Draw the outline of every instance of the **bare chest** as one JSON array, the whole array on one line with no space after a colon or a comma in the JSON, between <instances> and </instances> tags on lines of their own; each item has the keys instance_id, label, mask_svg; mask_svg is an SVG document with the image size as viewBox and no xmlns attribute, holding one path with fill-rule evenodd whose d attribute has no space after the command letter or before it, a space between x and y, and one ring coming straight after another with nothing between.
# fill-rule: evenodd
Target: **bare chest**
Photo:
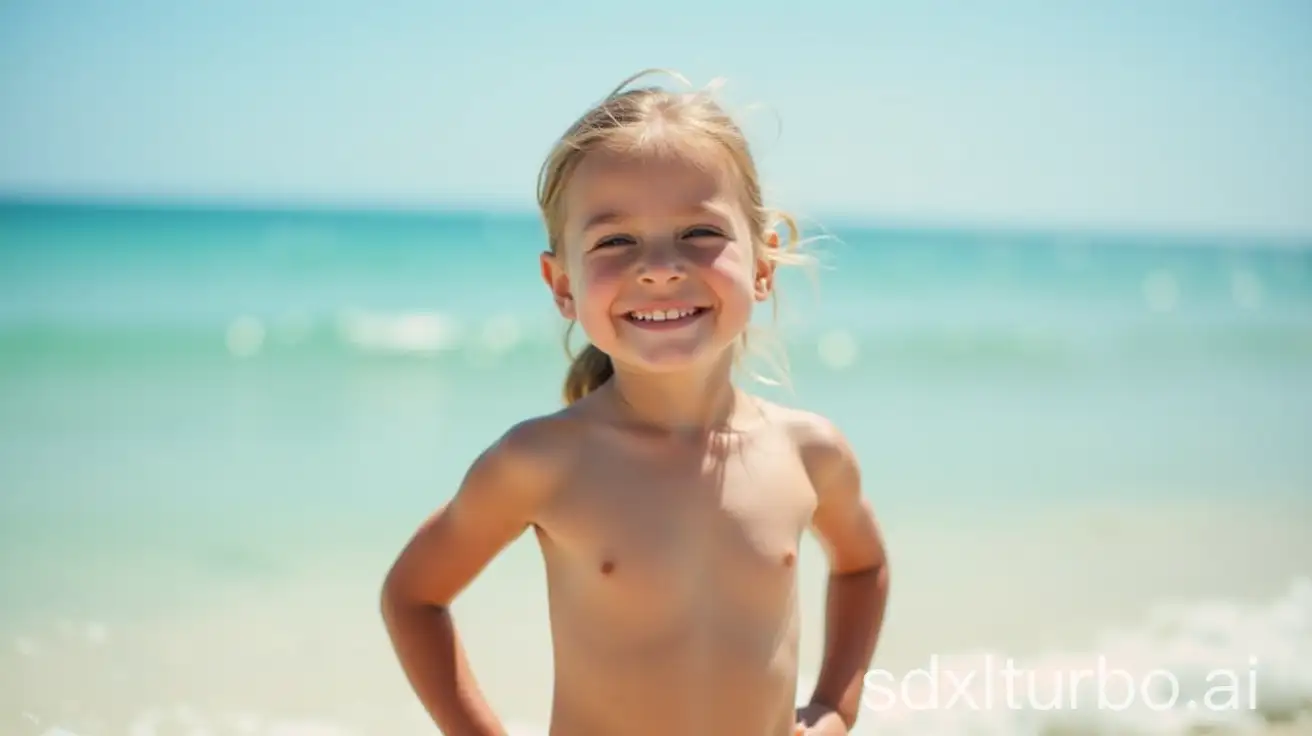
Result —
<instances>
[{"instance_id":1,"label":"bare chest","mask_svg":"<svg viewBox=\"0 0 1312 736\"><path fill-rule=\"evenodd\" d=\"M724 620L726 625L754 618L776 619L788 606L794 585L799 542L815 507L814 494L802 465L786 446L762 441L727 452L655 451L642 447L601 456L580 470L569 489L549 508L542 521L548 573L558 596L597 611L656 628L678 626L679 622Z\"/></svg>"}]
</instances>

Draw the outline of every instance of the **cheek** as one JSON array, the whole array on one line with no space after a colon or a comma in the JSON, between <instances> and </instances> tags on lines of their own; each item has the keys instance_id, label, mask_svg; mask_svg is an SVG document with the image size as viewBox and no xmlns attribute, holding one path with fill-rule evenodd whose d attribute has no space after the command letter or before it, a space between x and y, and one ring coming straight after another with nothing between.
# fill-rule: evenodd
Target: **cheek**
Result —
<instances>
[{"instance_id":1,"label":"cheek","mask_svg":"<svg viewBox=\"0 0 1312 736\"><path fill-rule=\"evenodd\" d=\"M736 302L753 302L753 293L754 273L750 259L738 254L725 253L713 263L704 272L706 280L711 283L714 290L724 299Z\"/></svg>"},{"instance_id":2,"label":"cheek","mask_svg":"<svg viewBox=\"0 0 1312 736\"><path fill-rule=\"evenodd\" d=\"M615 261L599 261L583 266L579 271L580 277L576 282L576 296L582 312L589 313L607 313L618 294L622 278L622 268Z\"/></svg>"}]
</instances>

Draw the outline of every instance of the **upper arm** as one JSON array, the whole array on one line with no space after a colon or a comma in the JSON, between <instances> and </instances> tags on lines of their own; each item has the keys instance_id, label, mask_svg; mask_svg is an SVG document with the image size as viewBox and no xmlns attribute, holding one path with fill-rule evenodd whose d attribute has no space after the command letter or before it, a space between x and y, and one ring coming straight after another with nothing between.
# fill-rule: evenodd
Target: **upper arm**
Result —
<instances>
[{"instance_id":1,"label":"upper arm","mask_svg":"<svg viewBox=\"0 0 1312 736\"><path fill-rule=\"evenodd\" d=\"M543 419L517 425L479 455L468 470L452 499L421 524L388 571L384 592L390 599L446 607L500 551L520 536L534 520L541 505L559 483L560 453L551 451L556 421Z\"/></svg>"},{"instance_id":2,"label":"upper arm","mask_svg":"<svg viewBox=\"0 0 1312 736\"><path fill-rule=\"evenodd\" d=\"M838 428L823 418L808 414L797 424L797 438L800 454L816 494L816 504L811 527L828 555L831 573L840 574L882 567L886 563L884 539L871 504L863 491L860 466L851 446Z\"/></svg>"}]
</instances>

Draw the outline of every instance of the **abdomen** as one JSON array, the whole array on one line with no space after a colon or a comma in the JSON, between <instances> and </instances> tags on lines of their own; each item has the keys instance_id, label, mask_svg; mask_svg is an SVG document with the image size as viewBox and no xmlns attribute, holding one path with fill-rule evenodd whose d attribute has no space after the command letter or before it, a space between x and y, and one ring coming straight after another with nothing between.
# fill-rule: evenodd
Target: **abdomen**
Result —
<instances>
[{"instance_id":1,"label":"abdomen","mask_svg":"<svg viewBox=\"0 0 1312 736\"><path fill-rule=\"evenodd\" d=\"M556 676L552 733L564 736L611 736L619 734L734 736L791 736L796 690L796 628L783 621L768 630L748 631L730 621L707 619L701 625L685 624L682 631L667 629L662 637L629 630L625 621L612 621L586 632L571 630L568 624L554 625Z\"/></svg>"}]
</instances>

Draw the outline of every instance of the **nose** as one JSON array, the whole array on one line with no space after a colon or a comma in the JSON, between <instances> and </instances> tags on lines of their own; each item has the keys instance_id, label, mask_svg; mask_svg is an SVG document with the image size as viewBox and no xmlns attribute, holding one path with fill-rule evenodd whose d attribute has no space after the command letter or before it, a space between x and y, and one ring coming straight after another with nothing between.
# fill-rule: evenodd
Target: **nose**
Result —
<instances>
[{"instance_id":1,"label":"nose","mask_svg":"<svg viewBox=\"0 0 1312 736\"><path fill-rule=\"evenodd\" d=\"M687 277L684 266L677 256L662 248L649 250L637 265L638 278L641 283L649 285L660 285L678 282Z\"/></svg>"}]
</instances>

